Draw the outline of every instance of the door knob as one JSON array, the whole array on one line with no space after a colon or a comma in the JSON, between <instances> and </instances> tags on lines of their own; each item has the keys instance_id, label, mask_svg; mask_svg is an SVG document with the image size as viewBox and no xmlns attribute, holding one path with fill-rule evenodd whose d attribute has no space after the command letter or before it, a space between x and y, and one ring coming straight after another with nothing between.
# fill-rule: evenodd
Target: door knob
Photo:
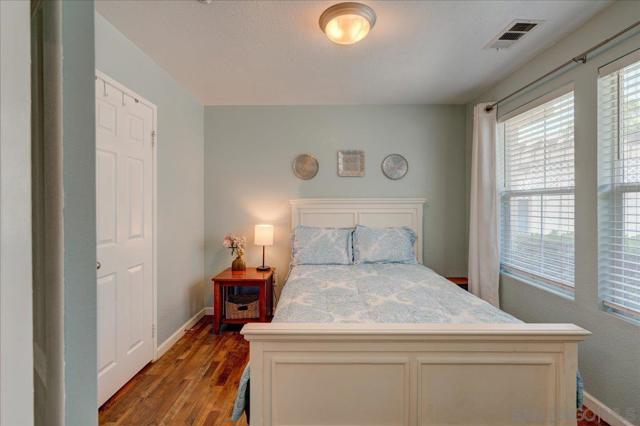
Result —
<instances>
[{"instance_id":1,"label":"door knob","mask_svg":"<svg viewBox=\"0 0 640 426\"><path fill-rule=\"evenodd\" d=\"M101 262L97 261L96 264L96 268L98 271L101 267Z\"/></svg>"}]
</instances>

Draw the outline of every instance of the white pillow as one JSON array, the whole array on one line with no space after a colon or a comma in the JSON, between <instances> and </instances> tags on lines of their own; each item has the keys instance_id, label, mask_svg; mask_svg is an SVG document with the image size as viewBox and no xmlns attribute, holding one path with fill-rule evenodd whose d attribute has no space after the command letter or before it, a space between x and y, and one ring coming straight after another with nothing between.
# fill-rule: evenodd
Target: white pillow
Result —
<instances>
[{"instance_id":1,"label":"white pillow","mask_svg":"<svg viewBox=\"0 0 640 426\"><path fill-rule=\"evenodd\" d=\"M305 226L300 225L294 229L292 247L293 265L309 264L314 265L331 264L336 265L348 265L353 263L352 246L352 236L353 228L328 228Z\"/></svg>"},{"instance_id":2,"label":"white pillow","mask_svg":"<svg viewBox=\"0 0 640 426\"><path fill-rule=\"evenodd\" d=\"M407 227L373 228L357 225L353 233L354 264L379 263L400 263L413 264L417 263L414 247L417 237L414 231Z\"/></svg>"}]
</instances>

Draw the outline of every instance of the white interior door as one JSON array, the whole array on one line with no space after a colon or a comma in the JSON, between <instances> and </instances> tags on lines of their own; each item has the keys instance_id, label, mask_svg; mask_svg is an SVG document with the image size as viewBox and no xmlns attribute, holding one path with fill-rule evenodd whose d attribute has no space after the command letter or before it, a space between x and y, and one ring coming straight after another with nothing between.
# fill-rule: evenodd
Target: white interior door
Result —
<instances>
[{"instance_id":1,"label":"white interior door","mask_svg":"<svg viewBox=\"0 0 640 426\"><path fill-rule=\"evenodd\" d=\"M97 248L98 392L98 402L100 406L153 358L153 286L152 282L153 266L152 224L153 188L153 150L152 146L154 111L147 103L135 98L98 77L96 83L96 156Z\"/></svg>"}]
</instances>

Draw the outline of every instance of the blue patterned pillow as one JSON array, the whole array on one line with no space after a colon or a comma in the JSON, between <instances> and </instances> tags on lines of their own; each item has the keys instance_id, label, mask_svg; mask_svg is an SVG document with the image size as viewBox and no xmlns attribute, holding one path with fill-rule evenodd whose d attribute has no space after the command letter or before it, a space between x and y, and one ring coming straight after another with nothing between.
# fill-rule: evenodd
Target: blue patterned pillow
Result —
<instances>
[{"instance_id":1,"label":"blue patterned pillow","mask_svg":"<svg viewBox=\"0 0 640 426\"><path fill-rule=\"evenodd\" d=\"M417 238L415 232L411 229L407 227L373 228L358 225L353 234L354 264L377 263L400 263L413 264L417 263L414 251L414 245Z\"/></svg>"},{"instance_id":2,"label":"blue patterned pillow","mask_svg":"<svg viewBox=\"0 0 640 426\"><path fill-rule=\"evenodd\" d=\"M297 226L294 230L292 245L293 265L300 265L305 264L314 265L331 264L348 265L353 263L352 246L352 236L353 228L328 228L304 226Z\"/></svg>"}]
</instances>

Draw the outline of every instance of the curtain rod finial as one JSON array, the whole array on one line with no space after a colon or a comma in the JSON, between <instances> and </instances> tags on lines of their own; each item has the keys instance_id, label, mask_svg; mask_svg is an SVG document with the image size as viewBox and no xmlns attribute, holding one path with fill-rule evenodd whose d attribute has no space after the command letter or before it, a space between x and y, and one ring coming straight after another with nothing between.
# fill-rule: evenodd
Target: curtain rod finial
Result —
<instances>
[{"instance_id":1,"label":"curtain rod finial","mask_svg":"<svg viewBox=\"0 0 640 426\"><path fill-rule=\"evenodd\" d=\"M582 54L582 55L576 57L572 59L575 63L579 63L584 64L587 62L587 56L586 54Z\"/></svg>"}]
</instances>

